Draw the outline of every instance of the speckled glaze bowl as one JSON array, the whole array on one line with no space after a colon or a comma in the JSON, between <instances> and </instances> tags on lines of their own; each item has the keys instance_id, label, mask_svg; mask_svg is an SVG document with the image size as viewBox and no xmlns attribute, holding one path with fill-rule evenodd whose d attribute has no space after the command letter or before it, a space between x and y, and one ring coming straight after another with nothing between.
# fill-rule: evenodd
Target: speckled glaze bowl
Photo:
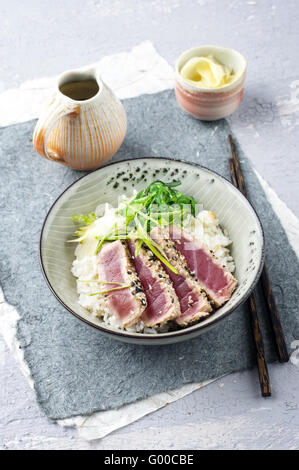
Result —
<instances>
[{"instance_id":1,"label":"speckled glaze bowl","mask_svg":"<svg viewBox=\"0 0 299 470\"><path fill-rule=\"evenodd\" d=\"M209 121L216 120L229 116L237 109L242 100L246 70L246 60L240 53L232 49L214 46L198 46L190 49L182 53L177 60L175 70L175 93L177 101L182 109L196 118ZM193 57L200 56L207 56L211 54L221 63L230 66L233 70L236 78L230 83L219 88L212 89L202 88L191 84L182 77L180 72L185 63Z\"/></svg>"},{"instance_id":2,"label":"speckled glaze bowl","mask_svg":"<svg viewBox=\"0 0 299 470\"><path fill-rule=\"evenodd\" d=\"M50 288L61 304L71 313L109 337L130 343L157 345L172 343L193 338L215 326L233 312L250 295L260 276L264 260L264 240L262 226L252 206L232 184L216 173L204 167L182 161L149 157L112 163L90 173L78 180L66 189L51 207L43 225L40 241L40 258L43 273ZM236 270L234 274L238 281L238 286L229 301L210 316L198 324L179 330L156 335L128 332L112 328L99 319L92 317L90 313L79 305L75 279L70 270L74 259L74 244L66 242L71 239L76 228L70 217L76 213L87 213L93 211L99 204L107 202L115 206L119 196L125 193L131 196L133 189L140 190L156 179L168 181L173 178L182 180L180 191L190 195L216 214L223 228L227 229L232 243L232 254L235 260Z\"/></svg>"}]
</instances>

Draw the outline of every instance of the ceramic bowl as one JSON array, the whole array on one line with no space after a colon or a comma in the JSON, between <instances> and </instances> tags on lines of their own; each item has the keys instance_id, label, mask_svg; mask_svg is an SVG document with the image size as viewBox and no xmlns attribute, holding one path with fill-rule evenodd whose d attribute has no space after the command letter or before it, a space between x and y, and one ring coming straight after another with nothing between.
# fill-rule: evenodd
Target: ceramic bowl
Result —
<instances>
[{"instance_id":1,"label":"ceramic bowl","mask_svg":"<svg viewBox=\"0 0 299 470\"><path fill-rule=\"evenodd\" d=\"M40 242L40 256L42 269L48 285L58 300L68 311L109 337L131 343L156 345L171 343L192 338L209 330L229 315L247 299L257 282L262 270L264 259L264 240L262 226L252 206L232 184L216 173L204 167L182 161L154 157L129 160L109 164L84 176L66 189L51 207L43 225ZM181 191L192 196L203 204L204 208L213 211L219 219L221 225L226 228L232 241L232 252L236 267L235 275L238 281L238 287L228 302L203 321L188 328L156 335L127 332L115 329L92 317L89 312L79 305L75 279L70 271L74 256L74 245L66 241L72 239L76 228L70 217L76 213L87 213L94 210L98 204L108 202L116 206L119 196L125 193L130 196L133 189L139 190L156 179L167 181L175 178L182 180ZM126 181L130 174L135 175L135 180Z\"/></svg>"},{"instance_id":2,"label":"ceramic bowl","mask_svg":"<svg viewBox=\"0 0 299 470\"><path fill-rule=\"evenodd\" d=\"M240 104L242 99L246 72L246 60L240 53L232 49L214 46L202 46L192 48L182 53L177 60L175 70L175 92L177 101L183 110L195 117L199 119L212 121L226 117L230 115L237 109ZM185 63L193 57L200 56L207 56L211 54L221 63L231 67L235 75L235 80L230 83L219 88L213 89L202 88L191 84L182 77L180 72Z\"/></svg>"}]
</instances>

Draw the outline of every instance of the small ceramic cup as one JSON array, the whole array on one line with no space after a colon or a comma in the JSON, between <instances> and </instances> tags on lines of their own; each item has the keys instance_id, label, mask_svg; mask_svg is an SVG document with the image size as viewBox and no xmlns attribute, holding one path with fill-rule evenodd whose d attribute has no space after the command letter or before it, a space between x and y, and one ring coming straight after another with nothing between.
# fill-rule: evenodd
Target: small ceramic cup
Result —
<instances>
[{"instance_id":1,"label":"small ceramic cup","mask_svg":"<svg viewBox=\"0 0 299 470\"><path fill-rule=\"evenodd\" d=\"M184 111L201 120L206 120L211 121L223 118L229 116L237 109L241 102L242 98L247 65L244 57L238 52L232 49L214 46L199 46L187 50L180 55L176 63L175 72L175 94L178 103ZM193 85L182 77L180 72L185 63L193 57L207 56L211 55L222 64L231 67L235 75L235 79L230 83L219 88L209 89Z\"/></svg>"}]
</instances>

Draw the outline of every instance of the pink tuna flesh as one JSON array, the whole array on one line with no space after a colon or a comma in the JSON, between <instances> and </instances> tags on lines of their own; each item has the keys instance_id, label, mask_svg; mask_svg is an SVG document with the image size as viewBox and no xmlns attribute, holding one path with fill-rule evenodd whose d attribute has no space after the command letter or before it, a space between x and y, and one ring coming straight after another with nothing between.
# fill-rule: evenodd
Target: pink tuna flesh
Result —
<instances>
[{"instance_id":1,"label":"pink tuna flesh","mask_svg":"<svg viewBox=\"0 0 299 470\"><path fill-rule=\"evenodd\" d=\"M169 236L174 243L178 251L183 254L187 262L187 265L190 271L194 272L200 284L214 303L219 306L226 302L231 296L237 285L237 281L229 271L221 265L221 263L215 258L211 252L196 239L184 231L179 227L171 226L169 232Z\"/></svg>"},{"instance_id":2,"label":"pink tuna flesh","mask_svg":"<svg viewBox=\"0 0 299 470\"><path fill-rule=\"evenodd\" d=\"M165 269L169 276L173 284L174 289L179 300L181 312L181 315L177 319L177 324L184 325L196 321L200 318L207 316L211 309L206 299L196 287L195 289L193 282L183 276L173 273L170 269L165 266Z\"/></svg>"},{"instance_id":3,"label":"pink tuna flesh","mask_svg":"<svg viewBox=\"0 0 299 470\"><path fill-rule=\"evenodd\" d=\"M129 326L136 322L142 314L146 304L144 293L139 291L137 296L134 287L140 281L136 281L136 274L130 260L126 245L124 245L118 240L111 243L108 243L103 246L98 255L98 265L99 279L111 282L125 283L131 285L133 278L134 286L119 290L107 293L108 304L110 311L120 319L124 326ZM106 284L104 289L110 289L119 286L111 284Z\"/></svg>"},{"instance_id":4,"label":"pink tuna flesh","mask_svg":"<svg viewBox=\"0 0 299 470\"><path fill-rule=\"evenodd\" d=\"M180 316L175 319L177 323L182 326L192 323L209 315L212 309L205 295L202 291L200 286L185 267L186 261L182 255L177 250L172 241L166 240L167 232L157 226L151 232L151 236L162 248L167 256L173 267L177 268L178 274L177 274L170 270L167 266L163 265L163 267L169 276L173 284L174 289L179 300L181 312Z\"/></svg>"},{"instance_id":5,"label":"pink tuna flesh","mask_svg":"<svg viewBox=\"0 0 299 470\"><path fill-rule=\"evenodd\" d=\"M163 324L172 319L180 315L180 309L176 294L169 278L161 266L160 262L154 258L150 251L142 247L135 258L135 250L137 243L129 239L127 242L133 263L146 295L147 306L142 315L142 319L147 326L154 326Z\"/></svg>"}]
</instances>

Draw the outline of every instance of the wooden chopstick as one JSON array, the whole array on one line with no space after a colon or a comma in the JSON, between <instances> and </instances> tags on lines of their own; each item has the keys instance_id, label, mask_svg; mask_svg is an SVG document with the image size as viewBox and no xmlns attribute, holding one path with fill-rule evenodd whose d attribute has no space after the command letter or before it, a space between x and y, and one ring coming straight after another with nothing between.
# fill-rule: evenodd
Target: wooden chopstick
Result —
<instances>
[{"instance_id":1,"label":"wooden chopstick","mask_svg":"<svg viewBox=\"0 0 299 470\"><path fill-rule=\"evenodd\" d=\"M266 265L264 267L261 276L263 291L268 308L269 315L277 349L278 358L280 362L288 362L289 356L283 331L280 319L273 294L271 283ZM230 134L228 137L231 149L233 166L235 171L235 179L237 184L233 183L236 187L238 187L244 196L249 200L244 178L241 169L237 151L232 137Z\"/></svg>"},{"instance_id":2,"label":"wooden chopstick","mask_svg":"<svg viewBox=\"0 0 299 470\"><path fill-rule=\"evenodd\" d=\"M247 191L243 175L241 170L240 163L236 149L231 133L228 137L231 149L232 157L232 161L235 173L235 178L237 183L236 186L242 193L246 198L248 198Z\"/></svg>"},{"instance_id":3,"label":"wooden chopstick","mask_svg":"<svg viewBox=\"0 0 299 470\"><path fill-rule=\"evenodd\" d=\"M263 397L271 396L271 388L268 370L265 355L264 349L261 329L256 307L254 293L252 293L249 298L247 302L249 308L251 324L254 342L256 350L256 354L258 370L261 392ZM238 182L234 164L232 159L229 159L229 166L232 183L238 188Z\"/></svg>"},{"instance_id":4,"label":"wooden chopstick","mask_svg":"<svg viewBox=\"0 0 299 470\"><path fill-rule=\"evenodd\" d=\"M275 340L279 360L281 363L289 361L289 356L283 331L278 311L276 305L272 290L272 286L271 283L266 266L264 266L261 276L261 280L264 294L267 304L272 328Z\"/></svg>"}]
</instances>

